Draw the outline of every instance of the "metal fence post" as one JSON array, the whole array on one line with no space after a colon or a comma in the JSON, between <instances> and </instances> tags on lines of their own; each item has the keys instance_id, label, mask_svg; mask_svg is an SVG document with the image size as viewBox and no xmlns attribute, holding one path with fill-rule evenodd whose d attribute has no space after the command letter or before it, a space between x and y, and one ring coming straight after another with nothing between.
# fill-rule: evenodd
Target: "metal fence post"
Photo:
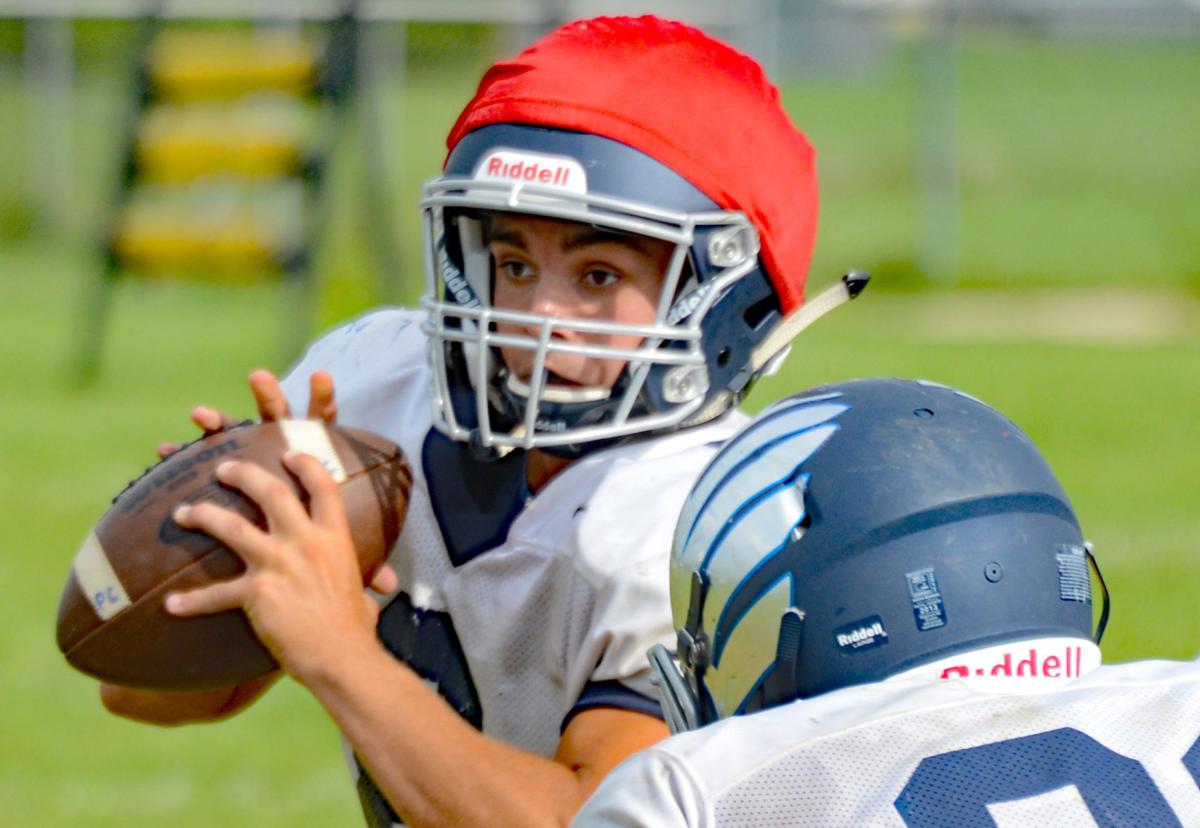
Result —
<instances>
[{"instance_id":1,"label":"metal fence post","mask_svg":"<svg viewBox=\"0 0 1200 828\"><path fill-rule=\"evenodd\" d=\"M73 205L74 159L72 134L74 99L74 23L70 17L26 18L24 25L24 59L26 126L27 187L35 223L60 238L72 238L76 227Z\"/></svg>"}]
</instances>

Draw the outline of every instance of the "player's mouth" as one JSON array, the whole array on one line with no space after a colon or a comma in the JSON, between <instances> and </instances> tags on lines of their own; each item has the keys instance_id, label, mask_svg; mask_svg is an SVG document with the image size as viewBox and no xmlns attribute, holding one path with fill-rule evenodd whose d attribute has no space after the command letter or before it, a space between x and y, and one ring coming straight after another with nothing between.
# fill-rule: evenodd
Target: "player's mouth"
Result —
<instances>
[{"instance_id":1,"label":"player's mouth","mask_svg":"<svg viewBox=\"0 0 1200 828\"><path fill-rule=\"evenodd\" d=\"M547 371L545 377L544 385L549 386L572 387L584 387L582 383L572 379L553 371Z\"/></svg>"}]
</instances>

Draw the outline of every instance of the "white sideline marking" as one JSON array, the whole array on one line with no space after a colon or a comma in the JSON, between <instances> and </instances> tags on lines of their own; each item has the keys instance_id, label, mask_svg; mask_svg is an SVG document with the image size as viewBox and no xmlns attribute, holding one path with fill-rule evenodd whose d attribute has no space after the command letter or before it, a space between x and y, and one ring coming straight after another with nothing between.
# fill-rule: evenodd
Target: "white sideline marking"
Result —
<instances>
[{"instance_id":1,"label":"white sideline marking","mask_svg":"<svg viewBox=\"0 0 1200 828\"><path fill-rule=\"evenodd\" d=\"M917 330L930 339L945 341L1047 341L1051 342L1136 345L1195 340L1200 327L1200 301L1184 291L1118 288L1092 288L965 289L898 296L888 311L893 319L903 319L909 330Z\"/></svg>"},{"instance_id":2,"label":"white sideline marking","mask_svg":"<svg viewBox=\"0 0 1200 828\"><path fill-rule=\"evenodd\" d=\"M102 621L108 620L129 606L131 602L123 586L111 565L95 533L91 531L76 555L73 565L74 576L95 612Z\"/></svg>"},{"instance_id":3,"label":"white sideline marking","mask_svg":"<svg viewBox=\"0 0 1200 828\"><path fill-rule=\"evenodd\" d=\"M347 475L343 465L332 443L324 423L316 420L306 420L297 419L279 421L288 449L315 456L320 461L338 484L345 482Z\"/></svg>"}]
</instances>

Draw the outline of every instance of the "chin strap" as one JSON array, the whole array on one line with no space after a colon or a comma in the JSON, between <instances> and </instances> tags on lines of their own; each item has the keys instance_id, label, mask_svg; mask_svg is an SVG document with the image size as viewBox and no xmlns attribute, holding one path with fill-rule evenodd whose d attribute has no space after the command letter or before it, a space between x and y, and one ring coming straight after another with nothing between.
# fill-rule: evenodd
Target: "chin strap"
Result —
<instances>
[{"instance_id":1,"label":"chin strap","mask_svg":"<svg viewBox=\"0 0 1200 828\"><path fill-rule=\"evenodd\" d=\"M858 296L870 281L870 274L864 271L852 270L845 274L839 281L808 301L790 315L784 318L751 353L749 363L743 374L743 387L750 377L774 374L787 356L793 339L815 321L834 309ZM710 421L724 413L741 399L739 395L728 391L722 391L706 406L682 423L679 427L688 427Z\"/></svg>"},{"instance_id":2,"label":"chin strap","mask_svg":"<svg viewBox=\"0 0 1200 828\"><path fill-rule=\"evenodd\" d=\"M1107 625L1110 611L1110 598L1107 586L1093 553L1093 545L1089 542L1084 542L1085 554L1099 584L1103 602L1100 616L1097 622L1093 641L1099 645Z\"/></svg>"},{"instance_id":3,"label":"chin strap","mask_svg":"<svg viewBox=\"0 0 1200 828\"><path fill-rule=\"evenodd\" d=\"M781 321L751 354L751 371L756 373L778 354L788 347L794 338L815 321L834 309L857 297L869 282L870 274L859 270L850 270L839 281L808 301Z\"/></svg>"}]
</instances>

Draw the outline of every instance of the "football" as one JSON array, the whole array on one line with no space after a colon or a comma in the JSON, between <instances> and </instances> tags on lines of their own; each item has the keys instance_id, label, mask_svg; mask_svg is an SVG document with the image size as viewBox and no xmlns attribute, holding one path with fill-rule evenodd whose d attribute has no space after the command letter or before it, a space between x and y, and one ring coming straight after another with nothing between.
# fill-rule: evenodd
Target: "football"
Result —
<instances>
[{"instance_id":1,"label":"football","mask_svg":"<svg viewBox=\"0 0 1200 828\"><path fill-rule=\"evenodd\" d=\"M265 527L265 518L252 501L216 480L215 469L230 458L254 462L288 482L304 498L302 488L281 463L288 449L316 455L339 484L365 584L384 561L405 519L412 477L402 449L384 437L357 429L298 419L261 423L246 423L197 440L153 466L120 492L78 550L59 605L56 642L70 664L84 673L120 685L155 689L182 690L229 686L265 674L278 666L240 609L186 619L169 615L162 606L167 593L194 588L237 576L245 567L239 556L205 533L183 529L171 517L178 505L212 500Z\"/></svg>"}]
</instances>

